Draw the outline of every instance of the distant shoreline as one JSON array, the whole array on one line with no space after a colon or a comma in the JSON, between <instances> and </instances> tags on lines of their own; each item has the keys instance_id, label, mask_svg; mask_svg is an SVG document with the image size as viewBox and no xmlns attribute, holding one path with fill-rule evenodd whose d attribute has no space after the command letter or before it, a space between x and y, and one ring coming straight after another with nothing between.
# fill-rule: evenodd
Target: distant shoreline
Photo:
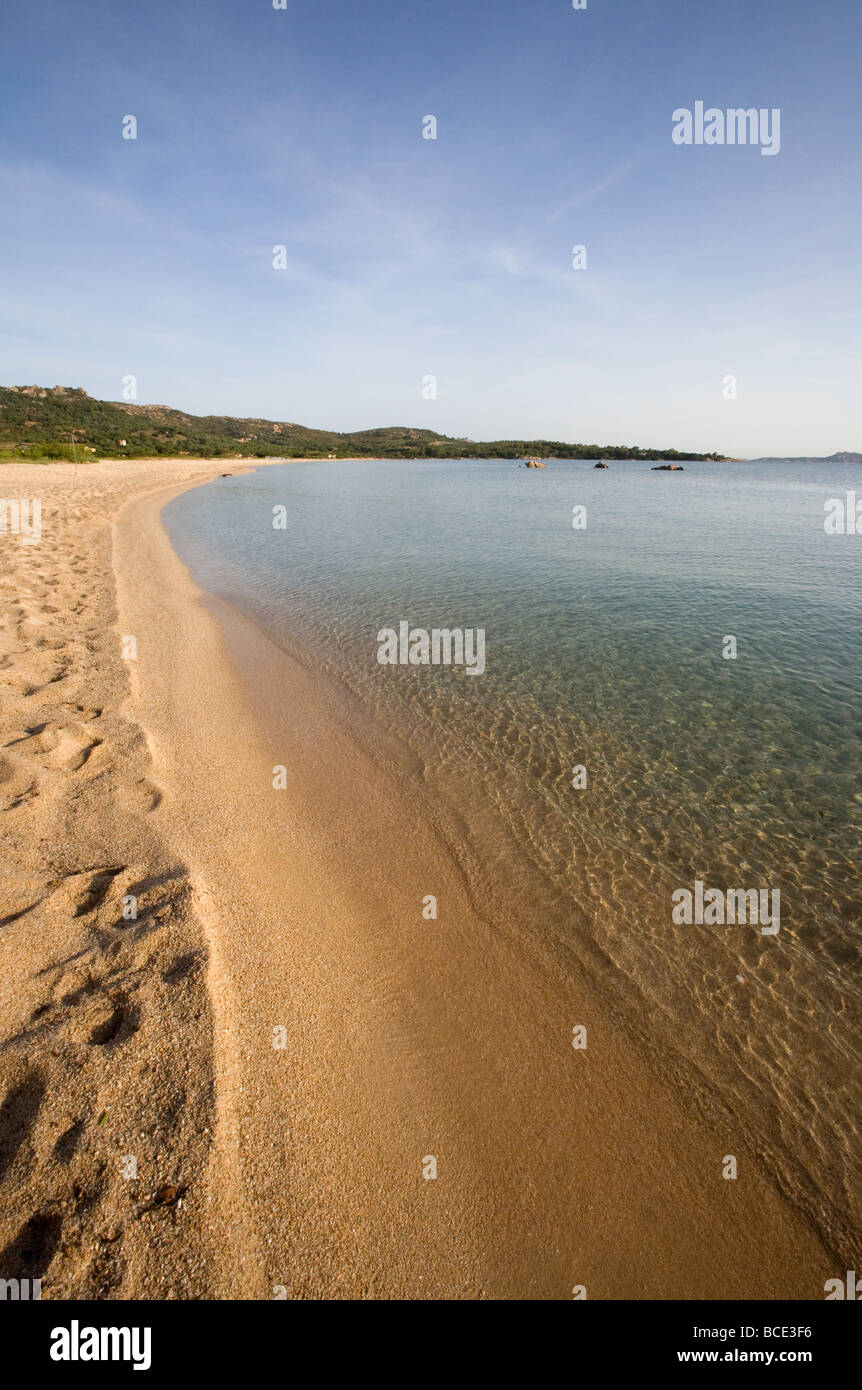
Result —
<instances>
[{"instance_id":1,"label":"distant shoreline","mask_svg":"<svg viewBox=\"0 0 862 1390\"><path fill-rule=\"evenodd\" d=\"M241 466L303 462L366 462L389 461L412 462L507 462L518 465L524 462L524 456L503 454L447 454L433 455L394 453L370 453L366 454L341 454L334 456L315 454L293 455L237 455L214 457L217 464ZM553 462L574 462L593 465L598 461L653 464L668 461L694 463L730 463L804 461L800 460L749 460L740 458L695 456L679 453L650 453L616 456L609 452L586 455L534 454L537 459ZM89 454L77 459L78 466L102 463L171 463L175 464L213 462L212 454L177 454L105 455ZM0 464L43 465L74 464L75 460L65 455L35 457L31 455L0 452ZM829 460L810 460L815 463Z\"/></svg>"},{"instance_id":2,"label":"distant shoreline","mask_svg":"<svg viewBox=\"0 0 862 1390\"><path fill-rule=\"evenodd\" d=\"M353 457L498 458L629 458L681 461L724 461L723 454L661 448L563 441L545 438L484 440L448 436L429 429L399 425L344 432L313 428L292 422L221 415L198 416L163 405L96 400L80 387L0 386L0 452L25 449L24 458L79 456L88 453L101 458L134 457L231 459L246 456L240 447L251 445L252 458L284 459Z\"/></svg>"},{"instance_id":3,"label":"distant shoreline","mask_svg":"<svg viewBox=\"0 0 862 1390\"><path fill-rule=\"evenodd\" d=\"M750 463L832 463L843 464L862 463L862 453L840 452L827 456L805 456L787 457L775 456L752 458L743 461Z\"/></svg>"},{"instance_id":4,"label":"distant shoreline","mask_svg":"<svg viewBox=\"0 0 862 1390\"><path fill-rule=\"evenodd\" d=\"M509 462L519 465L523 460L521 456L499 455L452 454L439 456L397 453L351 454L332 456L317 454L289 455L242 455L218 457L185 453L181 454L105 455L90 454L79 458L76 465L82 467L99 463L170 464L213 462L225 465L225 475L230 473L229 464L244 470L250 466L284 463L311 462L367 463L380 461L423 462ZM668 461L690 463L751 464L830 464L843 465L862 464L862 454L844 453L827 456L769 457L745 458L725 456L713 457L650 453L616 456L607 452L593 455L535 455L538 459L556 463L576 462L594 466L599 459L613 463L640 462L651 465ZM74 461L64 455L35 458L31 455L0 452L0 465L74 466Z\"/></svg>"},{"instance_id":5,"label":"distant shoreline","mask_svg":"<svg viewBox=\"0 0 862 1390\"><path fill-rule=\"evenodd\" d=\"M214 455L210 452L200 453L133 453L111 454L85 453L76 461L80 464L99 462L192 462L216 460L226 463L269 463L310 461L321 462L356 462L388 459L406 461L440 462L457 461L521 463L526 456L553 461L594 463L599 460L652 463L665 461L703 463L765 462L786 460L749 460L727 456L699 455L676 451L657 452L619 453L610 448L602 452L588 453L545 453L527 450L522 453L450 453L384 452L329 454L302 454ZM24 453L0 452L0 463L52 463L73 461L65 453L37 455Z\"/></svg>"}]
</instances>

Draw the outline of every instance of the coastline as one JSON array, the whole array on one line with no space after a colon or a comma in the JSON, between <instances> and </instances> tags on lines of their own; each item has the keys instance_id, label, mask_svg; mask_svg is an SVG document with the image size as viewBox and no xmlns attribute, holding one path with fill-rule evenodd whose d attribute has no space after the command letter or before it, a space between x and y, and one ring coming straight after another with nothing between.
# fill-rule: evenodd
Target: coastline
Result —
<instances>
[{"instance_id":1,"label":"coastline","mask_svg":"<svg viewBox=\"0 0 862 1390\"><path fill-rule=\"evenodd\" d=\"M189 1188L181 1243L196 1255L197 1297L318 1297L569 1298L576 1283L592 1298L769 1298L819 1296L835 1261L734 1140L743 1181L721 1181L722 1135L704 1129L615 1029L579 978L561 982L486 920L416 794L416 769L368 756L338 695L226 604L202 593L170 545L159 514L171 496L210 477L176 479L125 499L112 530L119 619L109 640L134 633L139 650L124 711L141 729L161 799L148 815L186 874L198 951L207 953L205 1003L212 1015L211 1050L189 1039L188 1018L175 1012L166 1045L179 1047L194 1087L214 1089L214 1141ZM143 1260L118 1296L143 1296L153 1285ZM432 892L440 904L438 921L422 920L422 898ZM588 1027L587 1052L570 1047L575 1022ZM437 1181L423 1181L422 1166L429 1154L439 1163ZM285 767L285 789L272 788L273 767ZM284 1028L285 1049L273 1047L274 1028Z\"/></svg>"},{"instance_id":2,"label":"coastline","mask_svg":"<svg viewBox=\"0 0 862 1390\"><path fill-rule=\"evenodd\" d=\"M173 785L186 787L186 823L204 806L209 831L188 849L218 910L220 978L231 982L235 1032L223 1064L237 1066L232 1097L252 1223L270 1235L264 1296L281 1283L291 1296L570 1297L574 1282L585 1284L591 1297L800 1297L799 1269L809 1270L815 1298L834 1261L746 1154L744 1184L720 1180L721 1138L704 1130L613 1028L581 980L560 982L486 921L416 795L417 768L399 765L397 748L373 760L351 727L353 715L336 692L222 601L203 596L179 560L160 540L161 592L175 594L184 615L198 601L190 669L159 653L178 723L142 716L174 761ZM138 529L162 528L152 502L131 506ZM586 1023L594 1049L578 1055L570 1045L573 1021ZM432 891L441 905L436 923L422 920L421 899ZM424 1156L437 1156L439 1179L422 1182ZM272 1049L271 1028L287 1027L287 1053ZM676 1213L659 1242L655 1210ZM273 767L286 769L285 789L271 789ZM195 740L186 725L196 691ZM253 1156L267 1152L271 1162L261 1171Z\"/></svg>"}]
</instances>

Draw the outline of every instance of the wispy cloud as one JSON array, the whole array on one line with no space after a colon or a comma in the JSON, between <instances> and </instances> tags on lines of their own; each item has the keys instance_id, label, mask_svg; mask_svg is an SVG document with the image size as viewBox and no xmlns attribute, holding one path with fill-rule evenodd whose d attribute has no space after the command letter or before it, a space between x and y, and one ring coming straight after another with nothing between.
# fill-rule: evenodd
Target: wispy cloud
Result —
<instances>
[{"instance_id":1,"label":"wispy cloud","mask_svg":"<svg viewBox=\"0 0 862 1390\"><path fill-rule=\"evenodd\" d=\"M560 205L545 218L545 224L556 220L565 212L573 211L594 201L626 179L636 169L636 161L630 160L615 169L589 188L572 196Z\"/></svg>"}]
</instances>

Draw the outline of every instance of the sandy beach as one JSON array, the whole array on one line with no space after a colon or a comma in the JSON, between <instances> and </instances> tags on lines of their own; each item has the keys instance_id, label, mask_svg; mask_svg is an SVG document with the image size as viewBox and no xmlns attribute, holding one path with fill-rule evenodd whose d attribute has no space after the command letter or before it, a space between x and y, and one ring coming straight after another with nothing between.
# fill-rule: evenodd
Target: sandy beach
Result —
<instances>
[{"instance_id":1,"label":"sandy beach","mask_svg":"<svg viewBox=\"0 0 862 1390\"><path fill-rule=\"evenodd\" d=\"M441 832L417 762L369 737L365 713L222 602L201 593L172 549L159 514L177 492L241 467L227 460L4 466L3 495L42 497L41 542L1 537L3 730L0 775L4 861L0 931L4 965L0 1012L0 1277L42 1277L44 1298L571 1298L578 1287L591 1299L813 1297L840 1266L738 1135L723 1133L654 1074L580 981L513 939L468 891L454 846ZM722 1156L738 1157L740 1180L722 1181ZM572 1026L587 1026L587 1051L572 1049ZM425 895L437 897L438 919L422 918Z\"/></svg>"}]
</instances>

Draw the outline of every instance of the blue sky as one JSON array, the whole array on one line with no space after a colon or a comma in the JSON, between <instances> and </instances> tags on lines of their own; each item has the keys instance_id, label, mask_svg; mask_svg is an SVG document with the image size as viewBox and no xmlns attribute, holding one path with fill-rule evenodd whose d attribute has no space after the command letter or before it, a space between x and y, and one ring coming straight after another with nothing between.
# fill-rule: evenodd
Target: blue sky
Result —
<instances>
[{"instance_id":1,"label":"blue sky","mask_svg":"<svg viewBox=\"0 0 862 1390\"><path fill-rule=\"evenodd\" d=\"M269 0L5 1L0 69L0 327L0 382L81 385L95 396L119 400L125 375L136 376L139 402L163 402L197 413L257 415L343 430L407 423L474 438L535 437L728 451L736 456L862 449L860 310L862 199L862 4L853 0L589 0L586 12L563 0L291 0L278 12ZM781 108L781 153L767 158L758 147L676 146L671 139L673 111L701 100L714 107ZM572 270L573 245L587 246L587 270ZM422 139L423 116L437 118L438 140ZM122 120L137 117L138 140L122 139ZM273 270L273 246L287 247L287 269ZM437 400L422 398L425 376L437 377ZM737 399L723 399L723 378L737 377Z\"/></svg>"}]
</instances>

